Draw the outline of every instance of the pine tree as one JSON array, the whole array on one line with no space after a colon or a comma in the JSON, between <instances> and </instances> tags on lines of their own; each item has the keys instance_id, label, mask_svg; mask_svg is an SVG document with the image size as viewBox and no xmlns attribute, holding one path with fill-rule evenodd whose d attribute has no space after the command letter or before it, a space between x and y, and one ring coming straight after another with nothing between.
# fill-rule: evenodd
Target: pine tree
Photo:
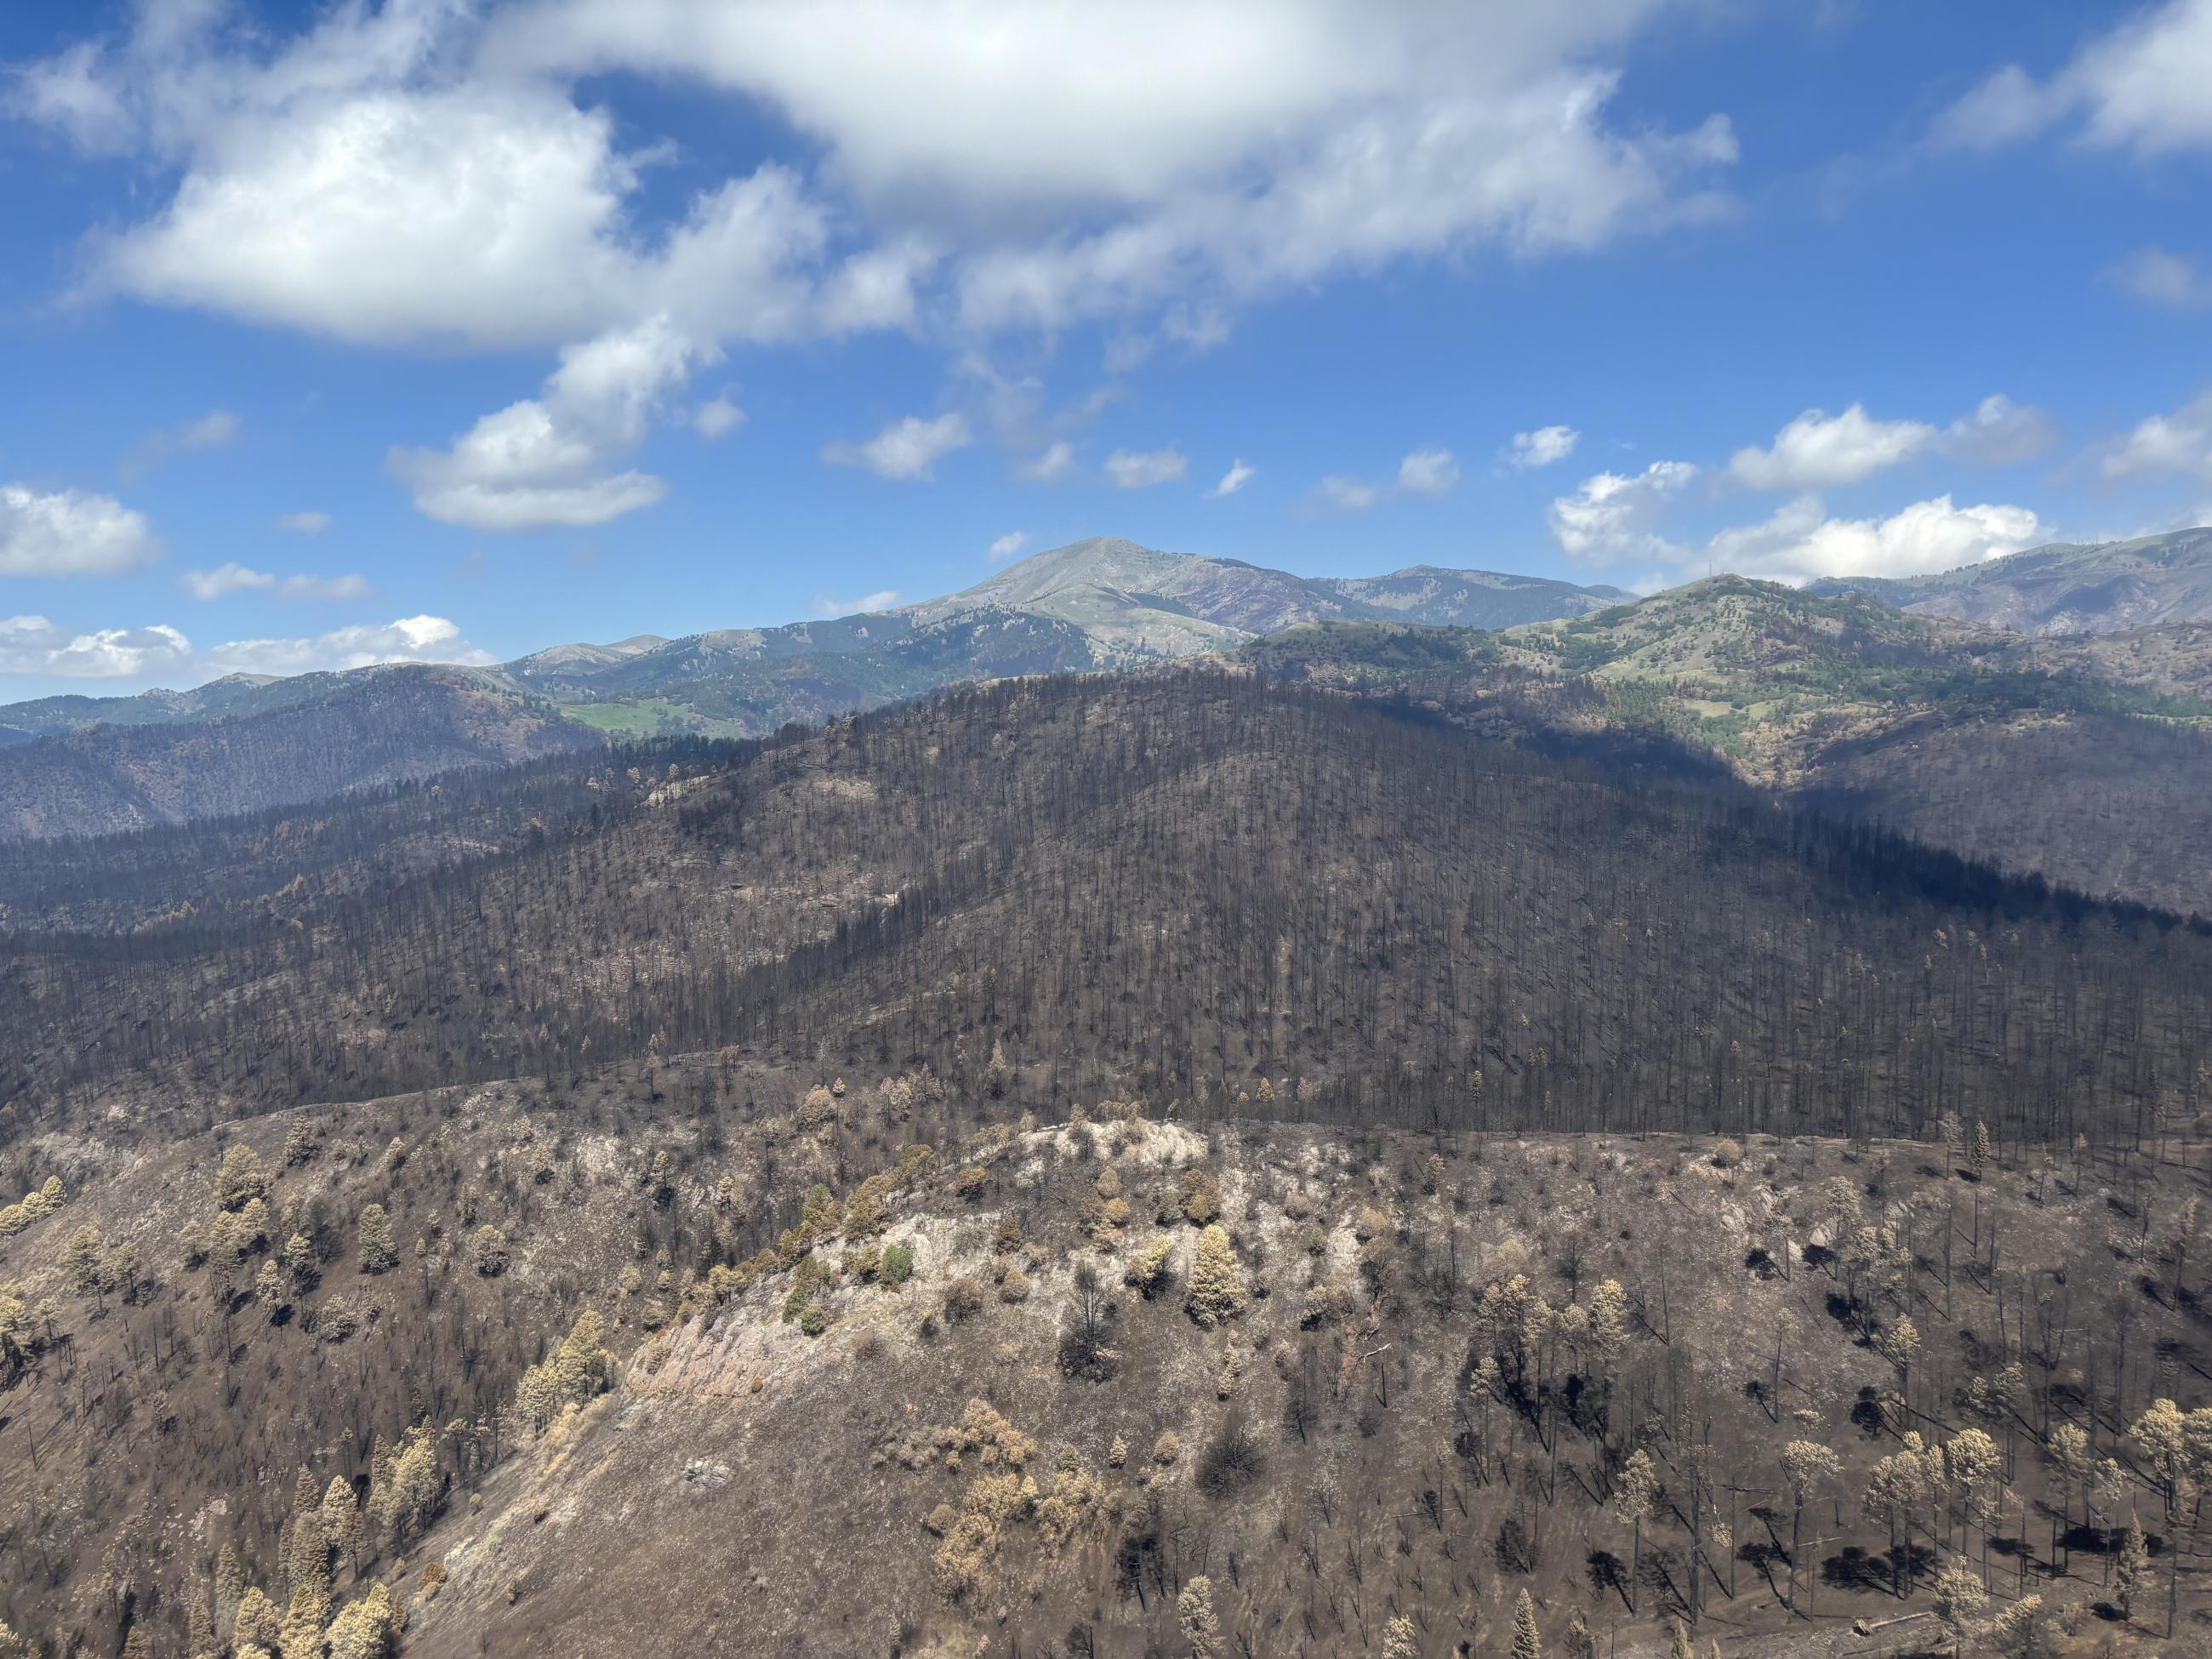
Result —
<instances>
[{"instance_id":1,"label":"pine tree","mask_svg":"<svg viewBox=\"0 0 2212 1659\"><path fill-rule=\"evenodd\" d=\"M330 1659L385 1659L392 1651L392 1638L397 1620L387 1589L380 1582L368 1593L345 1607L331 1624L326 1636Z\"/></svg>"},{"instance_id":2,"label":"pine tree","mask_svg":"<svg viewBox=\"0 0 2212 1659\"><path fill-rule=\"evenodd\" d=\"M2147 1541L2140 1526L2131 1514L2118 1553L2113 1581L2117 1603L2124 1617L2131 1618L2135 1599L2149 1586L2150 1565Z\"/></svg>"},{"instance_id":3,"label":"pine tree","mask_svg":"<svg viewBox=\"0 0 2212 1659\"><path fill-rule=\"evenodd\" d=\"M1961 1563L1945 1569L1936 1577L1934 1588L1936 1616L1952 1633L1955 1652L1962 1653L1968 1630L1988 1599L1977 1574Z\"/></svg>"},{"instance_id":4,"label":"pine tree","mask_svg":"<svg viewBox=\"0 0 2212 1659\"><path fill-rule=\"evenodd\" d=\"M1659 1490L1656 1468L1648 1454L1639 1448L1631 1454L1624 1467L1613 1506L1616 1518L1632 1528L1632 1550L1630 1581L1631 1607L1633 1611L1637 1580L1640 1575L1640 1523L1649 1514Z\"/></svg>"},{"instance_id":5,"label":"pine tree","mask_svg":"<svg viewBox=\"0 0 2212 1659\"><path fill-rule=\"evenodd\" d=\"M1510 1659L1542 1659L1542 1649L1534 1605L1528 1592L1524 1587L1520 1592L1516 1602Z\"/></svg>"},{"instance_id":6,"label":"pine tree","mask_svg":"<svg viewBox=\"0 0 2212 1659\"><path fill-rule=\"evenodd\" d=\"M226 1151L213 1186L213 1197L219 1209L228 1212L241 1211L249 1201L265 1197L269 1180L257 1156L244 1144L234 1144Z\"/></svg>"},{"instance_id":7,"label":"pine tree","mask_svg":"<svg viewBox=\"0 0 2212 1659\"><path fill-rule=\"evenodd\" d=\"M1696 1659L1686 1626L1678 1617L1673 1623L1668 1659Z\"/></svg>"},{"instance_id":8,"label":"pine tree","mask_svg":"<svg viewBox=\"0 0 2212 1659\"><path fill-rule=\"evenodd\" d=\"M1206 1224L1200 1236L1189 1278L1188 1307L1192 1319L1202 1328L1210 1328L1237 1316L1243 1308L1247 1291L1243 1273L1227 1232L1218 1223Z\"/></svg>"},{"instance_id":9,"label":"pine tree","mask_svg":"<svg viewBox=\"0 0 2212 1659\"><path fill-rule=\"evenodd\" d=\"M216 1632L220 1643L228 1644L234 1639L234 1634L241 1598L246 1589L245 1575L234 1547L228 1541L220 1548L213 1577L212 1609Z\"/></svg>"},{"instance_id":10,"label":"pine tree","mask_svg":"<svg viewBox=\"0 0 2212 1659\"><path fill-rule=\"evenodd\" d=\"M1224 1640L1212 1603L1211 1581L1201 1574L1188 1580L1176 1603L1178 1623L1193 1659L1218 1659L1224 1651Z\"/></svg>"},{"instance_id":11,"label":"pine tree","mask_svg":"<svg viewBox=\"0 0 2212 1659\"><path fill-rule=\"evenodd\" d=\"M319 1518L324 1540L330 1551L343 1558L358 1572L364 1540L361 1513L351 1486L341 1477L333 1476L320 1504Z\"/></svg>"},{"instance_id":12,"label":"pine tree","mask_svg":"<svg viewBox=\"0 0 2212 1659\"><path fill-rule=\"evenodd\" d=\"M236 1606L234 1640L242 1656L243 1650L250 1645L273 1651L280 1641L283 1620L268 1596L256 1585L246 1588Z\"/></svg>"},{"instance_id":13,"label":"pine tree","mask_svg":"<svg viewBox=\"0 0 2212 1659\"><path fill-rule=\"evenodd\" d=\"M1419 1659L1417 1632L1410 1616L1400 1615L1390 1620L1385 1628L1381 1650L1382 1659Z\"/></svg>"},{"instance_id":14,"label":"pine tree","mask_svg":"<svg viewBox=\"0 0 2212 1659\"><path fill-rule=\"evenodd\" d=\"M363 1207L358 1221L359 1268L364 1274L377 1275L388 1272L398 1264L398 1256L388 1212L382 1204L372 1203Z\"/></svg>"}]
</instances>

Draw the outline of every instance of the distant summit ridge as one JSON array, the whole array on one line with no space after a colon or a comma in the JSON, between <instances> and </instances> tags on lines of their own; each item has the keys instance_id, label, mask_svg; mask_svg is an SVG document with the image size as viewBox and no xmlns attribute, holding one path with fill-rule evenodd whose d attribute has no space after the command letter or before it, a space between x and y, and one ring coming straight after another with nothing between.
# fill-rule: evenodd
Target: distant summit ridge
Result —
<instances>
[{"instance_id":1,"label":"distant summit ridge","mask_svg":"<svg viewBox=\"0 0 2212 1659\"><path fill-rule=\"evenodd\" d=\"M1905 611L1969 621L2031 635L2117 632L2174 623L2212 620L2212 528L2199 527L2101 544L2052 544L1939 574L1900 579L1844 578L1813 584L1814 592L1858 591Z\"/></svg>"}]
</instances>

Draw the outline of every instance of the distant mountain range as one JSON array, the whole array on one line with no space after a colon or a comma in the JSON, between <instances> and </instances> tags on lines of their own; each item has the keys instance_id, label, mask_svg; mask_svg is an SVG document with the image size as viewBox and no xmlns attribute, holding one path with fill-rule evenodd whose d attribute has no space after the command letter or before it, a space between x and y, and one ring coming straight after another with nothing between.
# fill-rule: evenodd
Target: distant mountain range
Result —
<instances>
[{"instance_id":1,"label":"distant mountain range","mask_svg":"<svg viewBox=\"0 0 2212 1659\"><path fill-rule=\"evenodd\" d=\"M1593 614L1486 634L1370 623L1322 623L1289 629L1243 647L1246 659L1273 673L1361 692L1413 696L1466 726L1546 747L1637 748L1662 767L1719 763L1775 800L1901 830L1924 842L2093 892L2212 915L2212 623L2187 623L2099 635L2039 637L1894 609L1861 592L1814 593L1725 575Z\"/></svg>"},{"instance_id":2,"label":"distant mountain range","mask_svg":"<svg viewBox=\"0 0 2212 1659\"><path fill-rule=\"evenodd\" d=\"M1861 592L1900 610L1978 623L2017 633L2039 635L2112 632L2180 622L2212 621L2212 528L2195 528L2117 543L2048 545L1940 574L1902 579L1851 579L1814 583L1813 592Z\"/></svg>"},{"instance_id":3,"label":"distant mountain range","mask_svg":"<svg viewBox=\"0 0 2212 1659\"><path fill-rule=\"evenodd\" d=\"M775 627L555 646L495 668L392 666L280 678L236 675L189 691L157 690L127 697L58 696L0 708L0 839L99 833L299 802L342 790L629 737L674 734L750 736L906 699L951 684L1014 675L1125 667L1233 648L1261 635L1307 621L1387 618L1487 628L1591 611L1627 598L1620 590L1493 573L1419 567L1374 578L1309 579L1239 562L1148 550L1119 538L1096 538L1035 556L962 592L892 611Z\"/></svg>"},{"instance_id":4,"label":"distant mountain range","mask_svg":"<svg viewBox=\"0 0 2212 1659\"><path fill-rule=\"evenodd\" d=\"M2200 824L2197 734L2212 705L2212 530L2121 544L2045 548L1939 577L1788 588L1726 577L1638 601L1621 589L1423 566L1370 578L1319 578L1098 538L1036 555L961 592L884 611L773 627L556 646L494 668L397 666L279 679L238 676L191 690L106 699L64 696L0 708L0 840L95 833L294 804L339 791L641 736L757 736L913 697L950 684L1025 674L1112 670L1243 651L1280 670L1370 685L1409 684L1443 674L1595 685L1574 720L1657 730L1722 758L1751 782L1835 803L2016 864L2026 845L1986 801L1952 802L1951 789L1896 784L1995 708L2018 741L2043 751L2093 738L2106 750L2097 789L2179 828ZM2069 830L2085 855L2050 872L2070 882L2194 908L2212 883L2192 859L2156 860L2156 872L2122 870ZM1967 776L1982 762L1957 757L1944 775ZM2030 767L2074 778L2073 758ZM2000 830L1954 834L1968 817Z\"/></svg>"}]
</instances>

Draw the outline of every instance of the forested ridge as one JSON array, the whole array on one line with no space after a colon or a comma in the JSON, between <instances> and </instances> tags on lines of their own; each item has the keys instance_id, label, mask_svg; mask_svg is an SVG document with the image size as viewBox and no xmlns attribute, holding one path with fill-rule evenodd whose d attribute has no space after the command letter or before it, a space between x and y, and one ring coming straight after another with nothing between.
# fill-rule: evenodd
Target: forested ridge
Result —
<instances>
[{"instance_id":1,"label":"forested ridge","mask_svg":"<svg viewBox=\"0 0 2212 1659\"><path fill-rule=\"evenodd\" d=\"M1690 1638L1731 1659L1926 1651L1933 1638L2039 1659L2195 1627L2212 1429L2201 1286L2212 939L2203 924L2017 878L1873 827L1784 809L1662 732L1530 719L1600 695L1588 682L1509 674L1463 708L1209 666L999 682L760 742L666 741L458 771L239 816L0 850L0 1654L308 1659L724 1650L907 1659L1656 1655Z\"/></svg>"},{"instance_id":2,"label":"forested ridge","mask_svg":"<svg viewBox=\"0 0 2212 1659\"><path fill-rule=\"evenodd\" d=\"M373 894L337 887L276 917L234 910L119 931L19 933L1 989L19 1112L40 1120L89 1096L263 1109L518 1074L560 1075L593 1060L744 1042L768 1052L961 1073L995 1049L1039 1082L1045 1104L1127 1086L1202 1113L1249 1112L1261 1079L1291 1076L1302 1118L1465 1127L1914 1133L1944 1110L1971 1113L2010 1139L2132 1136L2156 1109L2194 1109L2212 1005L2212 938L2160 912L2095 903L1866 828L1777 811L1741 791L1655 780L1650 769L1478 740L1431 719L1232 673L1194 669L1147 678L1010 681L839 724L817 738L624 769L626 785L478 856L435 862Z\"/></svg>"},{"instance_id":3,"label":"forested ridge","mask_svg":"<svg viewBox=\"0 0 2212 1659\"><path fill-rule=\"evenodd\" d=\"M346 790L429 775L462 766L498 764L600 744L599 734L560 715L550 703L487 685L468 671L401 666L361 676L318 676L316 695L287 702L268 690L252 705L258 711L181 722L87 726L0 749L0 842L112 832L309 801Z\"/></svg>"}]
</instances>

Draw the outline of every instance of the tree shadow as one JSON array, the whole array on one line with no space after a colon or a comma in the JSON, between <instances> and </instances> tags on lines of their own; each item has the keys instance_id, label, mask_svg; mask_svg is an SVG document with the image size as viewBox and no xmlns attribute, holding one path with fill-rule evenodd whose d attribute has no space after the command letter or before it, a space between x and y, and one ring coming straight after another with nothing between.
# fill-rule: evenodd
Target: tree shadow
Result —
<instances>
[{"instance_id":1,"label":"tree shadow","mask_svg":"<svg viewBox=\"0 0 2212 1659\"><path fill-rule=\"evenodd\" d=\"M1884 1555L1874 1555L1853 1545L1826 1559L1821 1565L1821 1583L1830 1587L1844 1590L1893 1594L1895 1580L1893 1566Z\"/></svg>"},{"instance_id":2,"label":"tree shadow","mask_svg":"<svg viewBox=\"0 0 2212 1659\"><path fill-rule=\"evenodd\" d=\"M1609 1590L1620 1595L1625 1610L1632 1608L1627 1592L1627 1577L1623 1562L1610 1552L1595 1549L1586 1557L1586 1571L1593 1595L1601 1598Z\"/></svg>"}]
</instances>

